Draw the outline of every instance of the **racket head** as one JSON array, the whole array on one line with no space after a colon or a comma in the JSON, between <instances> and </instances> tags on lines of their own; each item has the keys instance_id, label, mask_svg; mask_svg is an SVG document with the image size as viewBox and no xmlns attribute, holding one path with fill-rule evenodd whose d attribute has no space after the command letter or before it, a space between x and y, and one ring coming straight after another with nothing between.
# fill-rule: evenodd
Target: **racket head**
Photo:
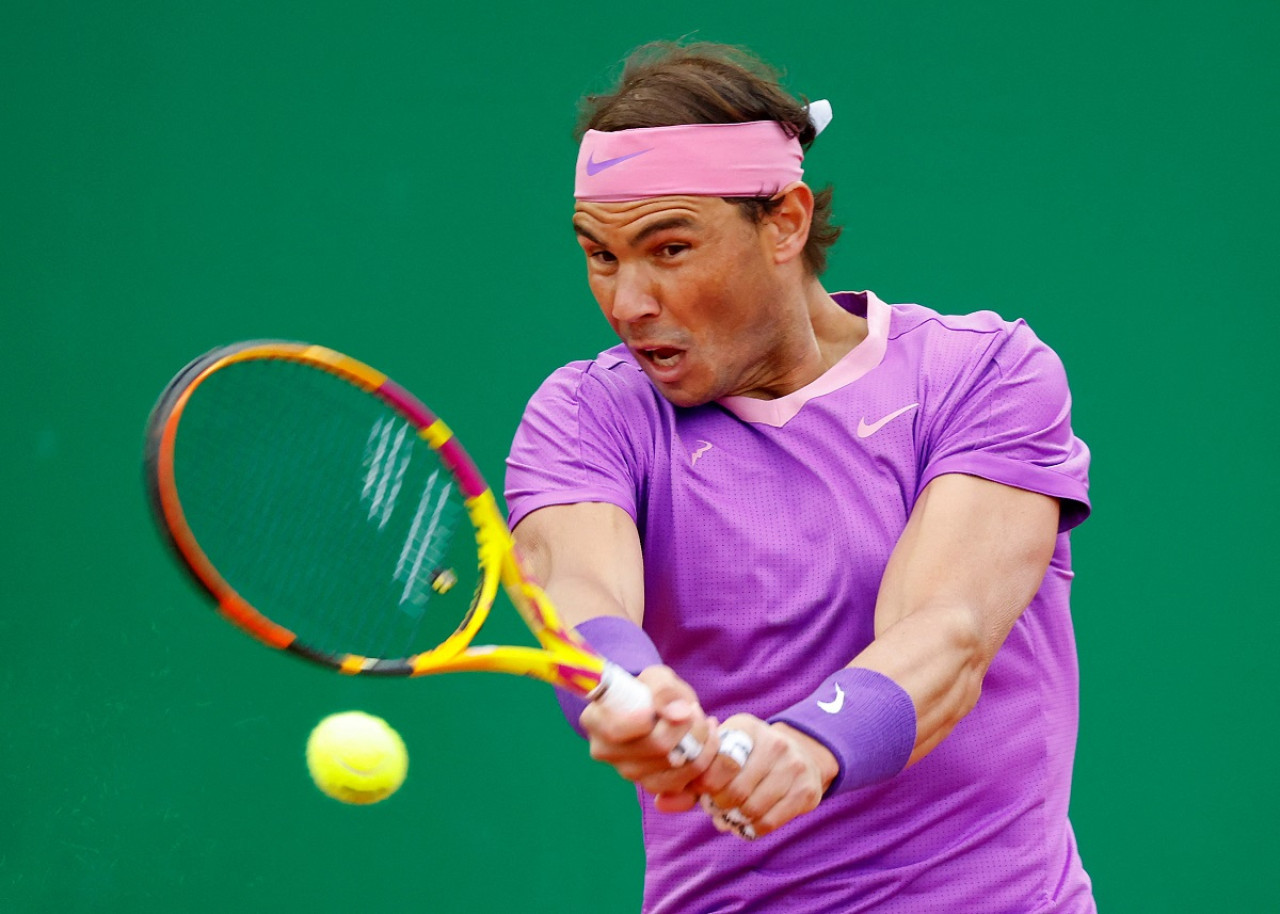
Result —
<instances>
[{"instance_id":1,"label":"racket head","mask_svg":"<svg viewBox=\"0 0 1280 914\"><path fill-rule=\"evenodd\" d=\"M517 671L550 679L560 674L536 665L527 648L468 648L494 600L510 553L510 539L491 491L453 434L426 406L375 369L334 351L301 343L259 340L220 347L189 363L167 386L147 421L145 484L154 517L174 555L226 618L264 643L346 673L399 676L455 669L526 667Z\"/></svg>"}]
</instances>

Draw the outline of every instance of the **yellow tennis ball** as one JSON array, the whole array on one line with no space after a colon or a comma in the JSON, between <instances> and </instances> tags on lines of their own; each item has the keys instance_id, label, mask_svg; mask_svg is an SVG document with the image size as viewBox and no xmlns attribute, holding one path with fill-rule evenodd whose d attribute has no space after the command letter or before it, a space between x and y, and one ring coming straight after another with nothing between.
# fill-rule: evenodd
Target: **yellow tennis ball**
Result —
<instances>
[{"instance_id":1,"label":"yellow tennis ball","mask_svg":"<svg viewBox=\"0 0 1280 914\"><path fill-rule=\"evenodd\" d=\"M313 729L307 741L306 754L308 769L317 787L330 797L349 804L371 804L386 798L400 787L407 775L408 759L405 746L399 734L381 718L358 711L350 711L327 716Z\"/></svg>"}]
</instances>

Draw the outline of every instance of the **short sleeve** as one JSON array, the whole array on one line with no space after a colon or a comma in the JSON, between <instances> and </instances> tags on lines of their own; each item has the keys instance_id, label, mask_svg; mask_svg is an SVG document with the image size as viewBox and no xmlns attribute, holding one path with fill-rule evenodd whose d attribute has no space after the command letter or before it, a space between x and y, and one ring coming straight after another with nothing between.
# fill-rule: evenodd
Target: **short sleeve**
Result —
<instances>
[{"instance_id":1,"label":"short sleeve","mask_svg":"<svg viewBox=\"0 0 1280 914\"><path fill-rule=\"evenodd\" d=\"M634 431L634 417L628 417L611 390L609 372L595 363L577 362L556 371L540 387L528 403L515 435L506 464L505 495L512 529L531 512L551 505L601 501L619 506L636 519L642 458L634 443L645 436Z\"/></svg>"},{"instance_id":2,"label":"short sleeve","mask_svg":"<svg viewBox=\"0 0 1280 914\"><path fill-rule=\"evenodd\" d=\"M1067 531L1082 522L1091 510L1088 498L1089 449L1073 432L1071 422L1071 398L1063 365L1057 355L1037 337L1024 322L1010 323L998 342L984 354L985 362L977 365L969 383L962 383L949 393L947 408L938 413L928 430L920 490L938 476L951 473L973 475L1058 498L1062 504L1060 531Z\"/></svg>"}]
</instances>

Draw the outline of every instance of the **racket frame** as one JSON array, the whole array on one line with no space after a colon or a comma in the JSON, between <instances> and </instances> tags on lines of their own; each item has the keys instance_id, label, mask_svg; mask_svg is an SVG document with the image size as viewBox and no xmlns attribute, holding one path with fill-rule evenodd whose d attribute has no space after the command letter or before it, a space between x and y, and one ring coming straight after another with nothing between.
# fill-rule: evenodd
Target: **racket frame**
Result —
<instances>
[{"instance_id":1,"label":"racket frame","mask_svg":"<svg viewBox=\"0 0 1280 914\"><path fill-rule=\"evenodd\" d=\"M296 342L258 339L219 347L192 361L170 381L153 410L148 424L144 468L146 488L154 516L166 542L183 567L227 620L263 643L349 675L417 676L464 671L515 673L548 682L592 699L612 692L610 705L643 706L649 703L648 690L621 669L603 659L563 622L545 593L522 570L513 540L492 490L448 426L410 392L370 366L329 348ZM374 658L351 653L331 654L315 650L242 597L217 569L201 547L185 516L175 475L174 456L183 414L194 392L214 374L236 364L264 360L285 361L323 371L374 396L398 414L435 451L458 485L475 532L480 578L468 610L455 630L435 648L401 658ZM473 645L473 640L487 618L501 587L541 646Z\"/></svg>"}]
</instances>

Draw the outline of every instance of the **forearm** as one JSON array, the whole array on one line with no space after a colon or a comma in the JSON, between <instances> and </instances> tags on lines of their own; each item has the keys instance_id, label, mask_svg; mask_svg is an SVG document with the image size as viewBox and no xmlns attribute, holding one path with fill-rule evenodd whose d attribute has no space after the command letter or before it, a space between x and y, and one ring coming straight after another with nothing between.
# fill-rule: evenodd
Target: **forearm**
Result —
<instances>
[{"instance_id":1,"label":"forearm","mask_svg":"<svg viewBox=\"0 0 1280 914\"><path fill-rule=\"evenodd\" d=\"M633 675L662 663L657 650L642 628L643 576L638 534L627 513L613 505L601 503L580 503L543 508L523 518L514 533L524 571L540 583L565 625L575 629L595 650ZM588 701L561 688L557 694L566 717L580 735L588 735L581 719Z\"/></svg>"},{"instance_id":2,"label":"forearm","mask_svg":"<svg viewBox=\"0 0 1280 914\"><path fill-rule=\"evenodd\" d=\"M829 676L813 695L771 718L775 725L791 726L803 739L805 749L823 775L823 791L844 791L888 779L931 752L975 705L991 658L970 612L938 609L917 611L900 619L881 634L844 669Z\"/></svg>"},{"instance_id":3,"label":"forearm","mask_svg":"<svg viewBox=\"0 0 1280 914\"><path fill-rule=\"evenodd\" d=\"M1056 499L969 476L950 475L937 478L923 491L885 571L877 599L874 641L850 663L882 673L906 690L917 710L917 735L910 762L917 761L938 745L978 702L985 675L1008 634L1037 592L1054 551L1059 509Z\"/></svg>"},{"instance_id":4,"label":"forearm","mask_svg":"<svg viewBox=\"0 0 1280 914\"><path fill-rule=\"evenodd\" d=\"M597 576L584 574L550 565L544 573L530 571L531 576L539 582L551 602L567 625L574 627L592 619L604 616L621 617L638 626L642 620L642 614L637 606L631 604L617 586L611 586Z\"/></svg>"},{"instance_id":5,"label":"forearm","mask_svg":"<svg viewBox=\"0 0 1280 914\"><path fill-rule=\"evenodd\" d=\"M629 517L616 506L600 503L581 503L544 508L527 516L514 531L522 564L529 575L540 583L566 623L574 627L598 616L620 616L638 625L643 621L643 566L638 535Z\"/></svg>"},{"instance_id":6,"label":"forearm","mask_svg":"<svg viewBox=\"0 0 1280 914\"><path fill-rule=\"evenodd\" d=\"M932 482L919 499L885 571L877 599L874 640L841 671L830 676L811 697L775 717L807 731L843 760L835 789L885 778L928 755L977 704L985 675L1007 635L1037 591L1053 552L1058 508L1051 498L970 477L942 476ZM846 764L857 769L853 778L846 777ZM833 702L839 704L841 713L832 713ZM838 698L841 691L857 698Z\"/></svg>"},{"instance_id":7,"label":"forearm","mask_svg":"<svg viewBox=\"0 0 1280 914\"><path fill-rule=\"evenodd\" d=\"M589 740L592 757L611 764L624 777L652 793L679 792L709 766L716 755L712 724L702 713L693 690L662 664L658 651L643 629L643 564L638 534L629 516L617 506L603 503L583 503L545 508L528 515L514 531L526 571L539 580L566 624L573 627L604 657L641 679L649 687L653 706L647 710L619 711L558 689L562 710L577 732ZM672 765L672 752L678 745L687 763ZM686 743L703 747L695 754Z\"/></svg>"},{"instance_id":8,"label":"forearm","mask_svg":"<svg viewBox=\"0 0 1280 914\"><path fill-rule=\"evenodd\" d=\"M994 656L994 649L982 635L977 613L961 607L922 609L905 616L890 626L853 660L850 666L867 668L883 674L896 683L910 696L916 712L916 739L908 764L913 764L937 746L972 709L980 696L984 676Z\"/></svg>"}]
</instances>

